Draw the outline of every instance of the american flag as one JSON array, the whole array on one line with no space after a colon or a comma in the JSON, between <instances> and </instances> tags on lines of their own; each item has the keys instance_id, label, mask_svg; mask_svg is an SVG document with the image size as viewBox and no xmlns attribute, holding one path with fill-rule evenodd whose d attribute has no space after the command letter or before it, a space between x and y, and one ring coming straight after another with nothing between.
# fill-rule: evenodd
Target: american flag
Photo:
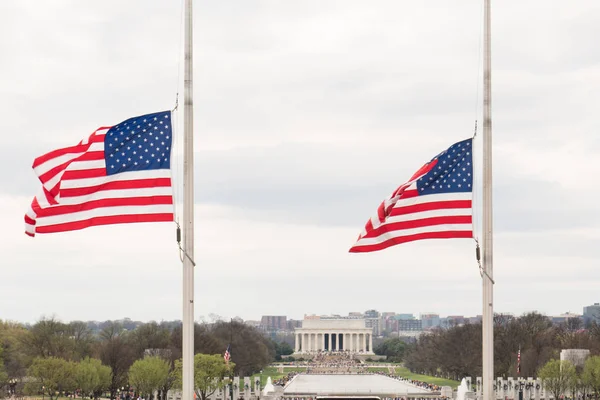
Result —
<instances>
[{"instance_id":1,"label":"american flag","mask_svg":"<svg viewBox=\"0 0 600 400\"><path fill-rule=\"evenodd\" d=\"M409 180L394 191L392 195L381 203L375 216L370 219L355 244L351 247L350 252L369 252L381 250L399 244L422 239L465 238L473 238L472 217L472 197L473 175L472 138L454 144L420 168Z\"/></svg>"},{"instance_id":2,"label":"american flag","mask_svg":"<svg viewBox=\"0 0 600 400\"><path fill-rule=\"evenodd\" d=\"M227 364L229 362L231 358L230 349L230 345L228 345L226 350L224 354L224 359Z\"/></svg>"},{"instance_id":3,"label":"american flag","mask_svg":"<svg viewBox=\"0 0 600 400\"><path fill-rule=\"evenodd\" d=\"M123 223L173 221L173 203L170 165L172 142L171 111L165 111L131 118L111 127L101 127L76 145L55 150L36 158L33 164L33 168L42 185L25 216L26 235L33 236L37 233L51 233L83 229L92 226Z\"/></svg>"},{"instance_id":4,"label":"american flag","mask_svg":"<svg viewBox=\"0 0 600 400\"><path fill-rule=\"evenodd\" d=\"M517 374L519 375L521 371L521 351L520 346L518 351L517 358Z\"/></svg>"}]
</instances>

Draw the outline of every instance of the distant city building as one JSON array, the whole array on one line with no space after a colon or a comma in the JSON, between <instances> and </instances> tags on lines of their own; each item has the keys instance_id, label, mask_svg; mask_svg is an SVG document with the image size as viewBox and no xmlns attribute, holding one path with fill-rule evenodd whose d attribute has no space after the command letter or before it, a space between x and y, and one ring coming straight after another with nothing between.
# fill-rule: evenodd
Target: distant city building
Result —
<instances>
[{"instance_id":1,"label":"distant city building","mask_svg":"<svg viewBox=\"0 0 600 400\"><path fill-rule=\"evenodd\" d=\"M398 325L398 327L397 331L401 332L408 331L422 331L422 320L414 319L400 319L396 321Z\"/></svg>"},{"instance_id":2,"label":"distant city building","mask_svg":"<svg viewBox=\"0 0 600 400\"><path fill-rule=\"evenodd\" d=\"M560 361L570 361L573 365L581 370L584 367L586 359L590 356L590 349L563 349L560 353Z\"/></svg>"},{"instance_id":3,"label":"distant city building","mask_svg":"<svg viewBox=\"0 0 600 400\"><path fill-rule=\"evenodd\" d=\"M589 306L583 308L583 318L585 323L594 322L598 324L599 322L600 324L600 303L594 303L593 305Z\"/></svg>"},{"instance_id":4,"label":"distant city building","mask_svg":"<svg viewBox=\"0 0 600 400\"><path fill-rule=\"evenodd\" d=\"M566 312L568 313L561 314L557 316L551 316L550 318L553 324L560 324L568 322L571 319L578 319L582 320L582 316L574 313Z\"/></svg>"},{"instance_id":5,"label":"distant city building","mask_svg":"<svg viewBox=\"0 0 600 400\"><path fill-rule=\"evenodd\" d=\"M302 327L302 320L293 320L291 319L287 321L287 330L292 331L296 328L298 328Z\"/></svg>"},{"instance_id":6,"label":"distant city building","mask_svg":"<svg viewBox=\"0 0 600 400\"><path fill-rule=\"evenodd\" d=\"M306 315L305 313L304 318L304 320L317 320L321 319L321 317L317 315L314 314L310 315Z\"/></svg>"},{"instance_id":7,"label":"distant city building","mask_svg":"<svg viewBox=\"0 0 600 400\"><path fill-rule=\"evenodd\" d=\"M394 319L399 320L414 320L415 318L416 317L412 314L402 313L404 314L397 314L393 316Z\"/></svg>"},{"instance_id":8,"label":"distant city building","mask_svg":"<svg viewBox=\"0 0 600 400\"><path fill-rule=\"evenodd\" d=\"M287 316L262 316L260 324L260 328L266 331L270 331L285 330L287 329Z\"/></svg>"},{"instance_id":9,"label":"distant city building","mask_svg":"<svg viewBox=\"0 0 600 400\"><path fill-rule=\"evenodd\" d=\"M381 315L382 318L385 319L395 316L397 314L394 312L382 312Z\"/></svg>"},{"instance_id":10,"label":"distant city building","mask_svg":"<svg viewBox=\"0 0 600 400\"><path fill-rule=\"evenodd\" d=\"M322 318L318 319L305 319L302 324L302 328L295 328L295 353L315 353L321 351L338 351L343 350L366 354L373 354L373 346L372 329L365 327L365 320L352 319L346 318L339 319L327 318Z\"/></svg>"},{"instance_id":11,"label":"distant city building","mask_svg":"<svg viewBox=\"0 0 600 400\"><path fill-rule=\"evenodd\" d=\"M363 317L363 313L359 312L351 312L347 315L350 317Z\"/></svg>"},{"instance_id":12,"label":"distant city building","mask_svg":"<svg viewBox=\"0 0 600 400\"><path fill-rule=\"evenodd\" d=\"M468 318L468 322L472 324L477 324L482 322L482 317L481 315L477 315L477 316Z\"/></svg>"},{"instance_id":13,"label":"distant city building","mask_svg":"<svg viewBox=\"0 0 600 400\"><path fill-rule=\"evenodd\" d=\"M446 316L448 317L442 319L440 324L444 327L449 328L451 327L464 325L466 321L465 317L461 315L456 315L452 316Z\"/></svg>"},{"instance_id":14,"label":"distant city building","mask_svg":"<svg viewBox=\"0 0 600 400\"><path fill-rule=\"evenodd\" d=\"M431 313L425 313L420 315L420 318L422 322L422 328L425 330L432 329L440 326L441 321L440 318L439 314Z\"/></svg>"},{"instance_id":15,"label":"distant city building","mask_svg":"<svg viewBox=\"0 0 600 400\"><path fill-rule=\"evenodd\" d=\"M380 313L376 310L369 310L364 313L365 326L368 328L372 328L373 336L380 336L383 329L383 322L380 317Z\"/></svg>"}]
</instances>

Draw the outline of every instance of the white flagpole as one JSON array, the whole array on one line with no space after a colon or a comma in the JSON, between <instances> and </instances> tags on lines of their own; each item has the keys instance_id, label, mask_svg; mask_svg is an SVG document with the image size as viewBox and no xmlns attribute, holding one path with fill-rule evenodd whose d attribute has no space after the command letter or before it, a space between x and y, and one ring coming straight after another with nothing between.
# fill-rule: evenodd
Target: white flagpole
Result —
<instances>
[{"instance_id":1,"label":"white flagpole","mask_svg":"<svg viewBox=\"0 0 600 400\"><path fill-rule=\"evenodd\" d=\"M483 400L494 400L495 395L493 391L494 373L494 329L493 294L493 222L492 199L492 134L491 101L491 17L490 12L491 0L484 0L484 50L483 127L483 208L482 212L483 262L482 291L483 296L482 329L482 356Z\"/></svg>"},{"instance_id":2,"label":"white flagpole","mask_svg":"<svg viewBox=\"0 0 600 400\"><path fill-rule=\"evenodd\" d=\"M183 262L183 302L182 353L183 362L182 381L182 400L194 400L194 267L193 263L194 255L194 198L193 159L194 155L193 140L193 34L192 11L192 0L185 0L184 47L185 54L184 77L184 158L183 173L184 195L183 224L183 249L184 253Z\"/></svg>"}]
</instances>

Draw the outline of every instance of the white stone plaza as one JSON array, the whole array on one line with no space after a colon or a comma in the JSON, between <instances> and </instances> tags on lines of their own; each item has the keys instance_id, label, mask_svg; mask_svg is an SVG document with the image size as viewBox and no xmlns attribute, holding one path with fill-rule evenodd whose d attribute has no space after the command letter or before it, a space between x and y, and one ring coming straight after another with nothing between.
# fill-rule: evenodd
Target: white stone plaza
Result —
<instances>
[{"instance_id":1,"label":"white stone plaza","mask_svg":"<svg viewBox=\"0 0 600 400\"><path fill-rule=\"evenodd\" d=\"M373 354L372 328L366 328L364 319L304 319L302 322L302 328L295 328L295 354L303 354L327 351L347 351L366 354Z\"/></svg>"},{"instance_id":2,"label":"white stone plaza","mask_svg":"<svg viewBox=\"0 0 600 400\"><path fill-rule=\"evenodd\" d=\"M283 392L284 396L305 395L326 395L330 396L341 395L359 395L392 394L400 396L410 394L431 394L428 390L414 386L406 382L380 375L298 375L286 386Z\"/></svg>"}]
</instances>

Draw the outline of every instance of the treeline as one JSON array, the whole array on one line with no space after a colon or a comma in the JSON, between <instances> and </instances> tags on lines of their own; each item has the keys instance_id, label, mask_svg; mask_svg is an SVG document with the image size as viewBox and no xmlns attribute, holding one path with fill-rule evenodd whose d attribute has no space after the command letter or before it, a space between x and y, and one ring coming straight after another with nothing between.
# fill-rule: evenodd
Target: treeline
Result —
<instances>
[{"instance_id":1,"label":"treeline","mask_svg":"<svg viewBox=\"0 0 600 400\"><path fill-rule=\"evenodd\" d=\"M552 359L558 359L562 349L589 349L592 355L600 355L600 328L594 323L585 328L579 319L572 319L560 325L553 325L549 318L538 313L529 313L519 317L504 315L496 315L494 319L494 370L496 377L516 377L517 353L521 348L521 376L536 377L542 367ZM458 380L466 376L476 377L482 375L482 327L480 323L462 325L443 330L435 330L429 334L423 335L417 340L409 345L404 356L405 366L414 372Z\"/></svg>"},{"instance_id":2,"label":"treeline","mask_svg":"<svg viewBox=\"0 0 600 400\"><path fill-rule=\"evenodd\" d=\"M12 322L0 321L0 387L10 390L16 380L21 383L29 379L41 376L38 372L44 368L69 373L71 377L81 374L93 375L91 387L97 379L109 379L107 389L114 399L119 389L129 384L128 373L134 362L148 356L161 356L173 370L176 361L181 358L182 334L181 324L151 322L137 325L133 330L128 330L119 322L104 323L103 328L96 332L85 322L78 321L67 323L51 318L44 318L30 326ZM194 353L222 355L229 344L235 374L241 376L255 374L279 356L282 351L290 351L289 346L274 342L257 329L237 321L227 322L218 321L210 324L195 324ZM89 371L98 370L97 374ZM99 389L93 388L91 393Z\"/></svg>"}]
</instances>

